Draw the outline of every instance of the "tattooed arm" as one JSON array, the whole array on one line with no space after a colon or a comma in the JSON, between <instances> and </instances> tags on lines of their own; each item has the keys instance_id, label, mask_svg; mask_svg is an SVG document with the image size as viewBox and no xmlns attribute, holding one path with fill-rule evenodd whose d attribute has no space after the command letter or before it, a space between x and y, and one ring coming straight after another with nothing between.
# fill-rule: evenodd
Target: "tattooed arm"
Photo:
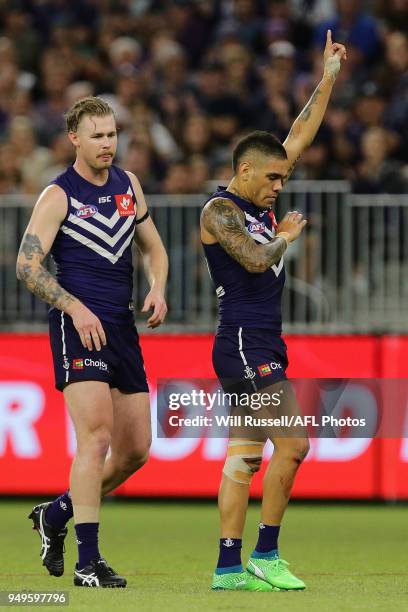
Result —
<instances>
[{"instance_id":1,"label":"tattooed arm","mask_svg":"<svg viewBox=\"0 0 408 612\"><path fill-rule=\"evenodd\" d=\"M313 93L310 99L293 124L286 139L283 144L287 153L289 165L288 170L283 182L286 183L290 176L303 150L311 144L320 126L324 116L335 80L340 69L340 63L343 58L346 59L346 50L343 45L336 43L332 43L331 35L331 31L328 29L324 57L324 73L322 79Z\"/></svg>"},{"instance_id":2,"label":"tattooed arm","mask_svg":"<svg viewBox=\"0 0 408 612\"><path fill-rule=\"evenodd\" d=\"M18 279L24 281L28 289L40 298L71 316L75 327L79 333L83 346L92 351L92 341L96 349L100 350L101 344L106 344L106 338L100 321L82 302L65 290L45 268L43 262L53 243L67 210L67 199L63 190L58 185L51 185L44 190L35 206L28 226L21 243L18 255L16 269Z\"/></svg>"},{"instance_id":3,"label":"tattooed arm","mask_svg":"<svg viewBox=\"0 0 408 612\"><path fill-rule=\"evenodd\" d=\"M66 196L60 187L54 185L47 188L41 195L35 207L30 221L21 243L17 261L17 278L25 282L29 290L42 299L62 310L66 310L76 299L63 289L52 275L46 270L42 264L52 245L61 223L65 216L67 207Z\"/></svg>"},{"instance_id":4,"label":"tattooed arm","mask_svg":"<svg viewBox=\"0 0 408 612\"><path fill-rule=\"evenodd\" d=\"M45 269L41 263L46 255L42 249L41 242L37 234L31 234L27 232L24 236L20 248L17 264L17 278L25 282L28 289L36 295L50 304L55 306L61 310L68 311L68 306L75 301L75 298L61 287L53 276Z\"/></svg>"},{"instance_id":5,"label":"tattooed arm","mask_svg":"<svg viewBox=\"0 0 408 612\"><path fill-rule=\"evenodd\" d=\"M287 247L288 242L296 239L306 223L299 213L288 213L279 225L277 236L268 243L264 244L259 244L254 241L245 230L244 214L230 199L217 198L207 203L202 212L201 220L204 242L207 234L209 244L214 240L220 244L224 250L249 272L254 273L260 273L265 271L272 265L279 261Z\"/></svg>"},{"instance_id":6,"label":"tattooed arm","mask_svg":"<svg viewBox=\"0 0 408 612\"><path fill-rule=\"evenodd\" d=\"M74 302L75 298L62 288L55 279L44 267L42 263L49 251L66 213L66 197L62 189L56 186L49 186L41 195L35 207L29 224L21 242L17 260L17 278L25 282L29 290L42 299L64 311Z\"/></svg>"}]
</instances>

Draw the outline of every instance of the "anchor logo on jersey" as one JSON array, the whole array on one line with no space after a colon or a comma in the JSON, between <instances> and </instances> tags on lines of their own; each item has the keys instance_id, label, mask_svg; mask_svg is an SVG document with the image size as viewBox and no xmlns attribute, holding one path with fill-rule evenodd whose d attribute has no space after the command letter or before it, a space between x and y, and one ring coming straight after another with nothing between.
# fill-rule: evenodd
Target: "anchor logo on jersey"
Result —
<instances>
[{"instance_id":1,"label":"anchor logo on jersey","mask_svg":"<svg viewBox=\"0 0 408 612\"><path fill-rule=\"evenodd\" d=\"M126 216L135 215L135 211L134 206L133 199L131 194L115 194L115 199L117 208L120 216Z\"/></svg>"}]
</instances>

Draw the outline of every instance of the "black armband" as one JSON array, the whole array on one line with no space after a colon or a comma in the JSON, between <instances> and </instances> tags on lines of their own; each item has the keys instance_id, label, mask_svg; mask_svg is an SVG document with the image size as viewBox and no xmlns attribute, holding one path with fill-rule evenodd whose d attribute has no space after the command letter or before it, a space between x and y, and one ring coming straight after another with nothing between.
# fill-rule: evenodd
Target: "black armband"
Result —
<instances>
[{"instance_id":1,"label":"black armband","mask_svg":"<svg viewBox=\"0 0 408 612\"><path fill-rule=\"evenodd\" d=\"M146 211L146 212L141 218L136 220L136 225L137 225L143 222L150 216L148 211Z\"/></svg>"}]
</instances>

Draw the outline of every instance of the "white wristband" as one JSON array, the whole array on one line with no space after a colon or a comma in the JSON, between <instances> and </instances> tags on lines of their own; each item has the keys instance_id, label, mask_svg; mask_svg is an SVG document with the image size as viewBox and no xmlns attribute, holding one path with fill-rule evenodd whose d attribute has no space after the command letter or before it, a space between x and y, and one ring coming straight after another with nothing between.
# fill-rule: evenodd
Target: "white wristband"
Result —
<instances>
[{"instance_id":1,"label":"white wristband","mask_svg":"<svg viewBox=\"0 0 408 612\"><path fill-rule=\"evenodd\" d=\"M278 232L280 233L276 234L276 237L280 237L284 239L286 242L287 248L289 245L289 236L290 236L288 232Z\"/></svg>"}]
</instances>

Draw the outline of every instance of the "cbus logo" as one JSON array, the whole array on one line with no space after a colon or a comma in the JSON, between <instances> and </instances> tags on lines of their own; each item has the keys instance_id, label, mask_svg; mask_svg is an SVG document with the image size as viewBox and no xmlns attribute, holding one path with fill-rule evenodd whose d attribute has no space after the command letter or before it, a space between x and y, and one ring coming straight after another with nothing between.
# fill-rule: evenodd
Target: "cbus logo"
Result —
<instances>
[{"instance_id":1,"label":"cbus logo","mask_svg":"<svg viewBox=\"0 0 408 612\"><path fill-rule=\"evenodd\" d=\"M97 213L98 213L98 209L96 206L90 205L86 205L77 210L75 214L76 214L77 217L85 219L91 217Z\"/></svg>"},{"instance_id":2,"label":"cbus logo","mask_svg":"<svg viewBox=\"0 0 408 612\"><path fill-rule=\"evenodd\" d=\"M115 199L118 211L120 216L126 216L135 215L135 211L133 201L132 195L128 194L116 194Z\"/></svg>"},{"instance_id":3,"label":"cbus logo","mask_svg":"<svg viewBox=\"0 0 408 612\"><path fill-rule=\"evenodd\" d=\"M248 231L251 233L263 233L265 230L265 223L263 222L253 222L248 225Z\"/></svg>"}]
</instances>

